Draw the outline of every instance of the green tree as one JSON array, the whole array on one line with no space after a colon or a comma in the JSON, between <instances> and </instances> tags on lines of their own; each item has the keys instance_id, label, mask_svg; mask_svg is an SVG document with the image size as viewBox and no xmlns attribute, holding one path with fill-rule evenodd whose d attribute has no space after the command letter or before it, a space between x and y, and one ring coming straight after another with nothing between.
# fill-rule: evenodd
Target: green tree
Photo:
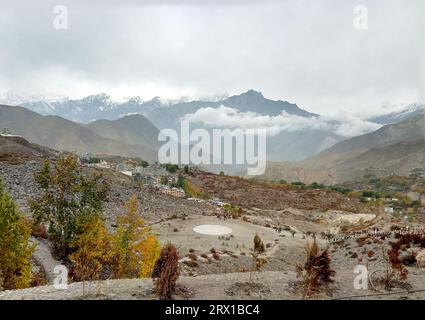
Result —
<instances>
[{"instance_id":1,"label":"green tree","mask_svg":"<svg viewBox=\"0 0 425 320\"><path fill-rule=\"evenodd\" d=\"M41 191L41 195L29 200L29 206L34 218L36 224L47 222L49 237L52 241L54 245L56 253L61 257L65 257L72 252L70 245L76 238L79 231L79 226L84 224L89 218L95 215L101 215L105 199L106 200L110 186L101 176L95 174L88 178L83 175L77 160L74 156L68 156L59 158L52 171L50 162L46 160L41 171L35 175L35 179Z\"/></svg>"},{"instance_id":2,"label":"green tree","mask_svg":"<svg viewBox=\"0 0 425 320\"><path fill-rule=\"evenodd\" d=\"M175 173L177 172L179 168L177 164L166 164L165 166L167 171L171 173Z\"/></svg>"},{"instance_id":3,"label":"green tree","mask_svg":"<svg viewBox=\"0 0 425 320\"><path fill-rule=\"evenodd\" d=\"M176 187L184 189L185 184L185 180L183 176L182 175L178 175L177 181L176 183Z\"/></svg>"},{"instance_id":4,"label":"green tree","mask_svg":"<svg viewBox=\"0 0 425 320\"><path fill-rule=\"evenodd\" d=\"M30 225L18 208L13 199L4 190L2 183L0 179L0 289L19 289L27 287L31 284L32 277L30 260L35 247L29 244L30 230Z\"/></svg>"}]
</instances>

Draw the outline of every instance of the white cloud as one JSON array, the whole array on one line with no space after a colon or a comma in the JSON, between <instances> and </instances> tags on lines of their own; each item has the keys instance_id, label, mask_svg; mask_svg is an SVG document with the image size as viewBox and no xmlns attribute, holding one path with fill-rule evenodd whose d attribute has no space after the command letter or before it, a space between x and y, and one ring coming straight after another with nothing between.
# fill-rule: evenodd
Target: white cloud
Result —
<instances>
[{"instance_id":1,"label":"white cloud","mask_svg":"<svg viewBox=\"0 0 425 320\"><path fill-rule=\"evenodd\" d=\"M259 129L267 129L269 135L274 136L284 131L289 132L293 132L305 130L324 130L331 131L338 135L345 137L352 137L376 130L381 126L364 120L347 112L341 113L334 117L326 116L307 118L289 114L285 112L277 116L261 115L254 112L241 112L236 109L222 105L217 108L208 107L199 109L194 113L185 115L184 120L194 123L199 123L211 128L228 128L233 129L237 128L248 129L252 128Z\"/></svg>"},{"instance_id":2,"label":"white cloud","mask_svg":"<svg viewBox=\"0 0 425 320\"><path fill-rule=\"evenodd\" d=\"M60 3L68 6L69 30L58 31L53 28L53 7L59 3L55 0L36 1L0 0L0 93L7 91L77 98L99 92L107 92L114 97L138 95L147 100L157 95L167 99L188 95L197 97L223 92L238 94L249 89L259 90L271 99L292 101L312 112L334 115L341 107L349 111L369 110L385 102L416 102L419 98L422 52L425 44L421 38L425 22L418 7L424 0L365 0L361 2L369 8L369 29L365 31L353 30L353 8L359 2L328 0L315 1L303 0L268 1L220 0L122 0L100 1L66 0Z\"/></svg>"}]
</instances>

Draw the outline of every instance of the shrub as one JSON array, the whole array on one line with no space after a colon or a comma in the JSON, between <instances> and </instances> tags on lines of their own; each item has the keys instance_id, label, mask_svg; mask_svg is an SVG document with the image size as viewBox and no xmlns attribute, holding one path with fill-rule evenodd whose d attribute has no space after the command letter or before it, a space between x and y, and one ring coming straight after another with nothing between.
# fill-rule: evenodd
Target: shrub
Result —
<instances>
[{"instance_id":1,"label":"shrub","mask_svg":"<svg viewBox=\"0 0 425 320\"><path fill-rule=\"evenodd\" d=\"M220 260L220 257L218 253L216 252L214 252L213 255L212 255L215 260Z\"/></svg>"},{"instance_id":2,"label":"shrub","mask_svg":"<svg viewBox=\"0 0 425 320\"><path fill-rule=\"evenodd\" d=\"M7 290L12 289L19 289L28 287L31 284L32 276L30 260L34 249L28 242L31 230L29 223L24 217L17 207L15 201L4 191L2 183L0 179L0 287Z\"/></svg>"},{"instance_id":3,"label":"shrub","mask_svg":"<svg viewBox=\"0 0 425 320\"><path fill-rule=\"evenodd\" d=\"M253 245L254 243L252 254L252 267L250 276L250 280L252 280L252 276L254 271L259 271L262 266L266 263L266 259L260 256L265 252L265 247L263 242L257 233L254 237L253 240Z\"/></svg>"},{"instance_id":4,"label":"shrub","mask_svg":"<svg viewBox=\"0 0 425 320\"><path fill-rule=\"evenodd\" d=\"M256 234L253 239L254 247L253 249L254 253L258 255L264 253L265 251L264 243L263 242L259 236L260 235Z\"/></svg>"},{"instance_id":5,"label":"shrub","mask_svg":"<svg viewBox=\"0 0 425 320\"><path fill-rule=\"evenodd\" d=\"M226 218L230 218L237 219L242 215L243 211L240 207L231 205L229 204L225 204L223 208L224 210L224 214Z\"/></svg>"},{"instance_id":6,"label":"shrub","mask_svg":"<svg viewBox=\"0 0 425 320\"><path fill-rule=\"evenodd\" d=\"M154 281L156 291L160 299L167 300L171 299L176 287L176 283L180 272L179 267L179 259L176 248L171 243L167 243L162 249L160 255L153 268L152 277Z\"/></svg>"},{"instance_id":7,"label":"shrub","mask_svg":"<svg viewBox=\"0 0 425 320\"><path fill-rule=\"evenodd\" d=\"M183 261L184 264L192 268L198 267L198 263L195 261L191 260L190 260Z\"/></svg>"},{"instance_id":8,"label":"shrub","mask_svg":"<svg viewBox=\"0 0 425 320\"><path fill-rule=\"evenodd\" d=\"M48 238L48 234L46 226L43 224L42 223L38 224L31 223L32 228L31 231L31 235L38 238L46 239Z\"/></svg>"},{"instance_id":9,"label":"shrub","mask_svg":"<svg viewBox=\"0 0 425 320\"><path fill-rule=\"evenodd\" d=\"M185 193L188 197L203 198L207 197L206 196L200 188L189 180L190 179L184 179L184 182L183 189Z\"/></svg>"},{"instance_id":10,"label":"shrub","mask_svg":"<svg viewBox=\"0 0 425 320\"><path fill-rule=\"evenodd\" d=\"M335 276L335 271L330 268L331 261L327 249L320 253L319 247L315 239L312 244L307 244L305 249L306 253L306 262L302 265L297 265L296 269L297 273L297 277L302 278L301 282L302 288L302 294L304 299L308 298L320 291L321 287L335 281L331 278Z\"/></svg>"},{"instance_id":11,"label":"shrub","mask_svg":"<svg viewBox=\"0 0 425 320\"><path fill-rule=\"evenodd\" d=\"M43 286L48 285L48 281L46 279L44 275L40 270L39 272L37 272L33 273L32 278L32 280L30 286L32 287Z\"/></svg>"},{"instance_id":12,"label":"shrub","mask_svg":"<svg viewBox=\"0 0 425 320\"><path fill-rule=\"evenodd\" d=\"M384 264L385 269L383 273L376 278L377 282L383 284L386 290L389 290L402 281L406 280L408 273L407 268L406 270L399 258L400 252L400 244L396 242L391 244L391 249L386 251L383 245L382 249ZM375 284L371 281L373 286Z\"/></svg>"},{"instance_id":13,"label":"shrub","mask_svg":"<svg viewBox=\"0 0 425 320\"><path fill-rule=\"evenodd\" d=\"M398 273L400 280L406 280L408 273L407 269L405 268L399 258L400 254L400 245L397 241L396 243L392 243L391 248L388 252L388 259L394 272Z\"/></svg>"},{"instance_id":14,"label":"shrub","mask_svg":"<svg viewBox=\"0 0 425 320\"><path fill-rule=\"evenodd\" d=\"M165 165L166 171L167 171L171 173L176 173L178 171L179 167L177 164L167 164Z\"/></svg>"},{"instance_id":15,"label":"shrub","mask_svg":"<svg viewBox=\"0 0 425 320\"><path fill-rule=\"evenodd\" d=\"M368 239L368 236L362 236L364 237L360 237L356 239L356 241L359 247L361 247L365 245Z\"/></svg>"},{"instance_id":16,"label":"shrub","mask_svg":"<svg viewBox=\"0 0 425 320\"><path fill-rule=\"evenodd\" d=\"M196 261L197 259L197 255L193 253L189 254L188 256L192 261Z\"/></svg>"}]
</instances>

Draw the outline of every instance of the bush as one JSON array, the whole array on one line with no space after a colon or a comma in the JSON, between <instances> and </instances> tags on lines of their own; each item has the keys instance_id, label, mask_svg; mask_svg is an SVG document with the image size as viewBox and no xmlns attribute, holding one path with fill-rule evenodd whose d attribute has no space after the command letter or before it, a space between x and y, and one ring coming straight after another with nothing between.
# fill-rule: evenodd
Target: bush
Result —
<instances>
[{"instance_id":1,"label":"bush","mask_svg":"<svg viewBox=\"0 0 425 320\"><path fill-rule=\"evenodd\" d=\"M180 272L179 267L179 259L176 248L171 243L167 243L162 249L160 255L153 268L152 277L154 280L156 291L160 299L167 300L171 299L176 287L176 283Z\"/></svg>"},{"instance_id":2,"label":"bush","mask_svg":"<svg viewBox=\"0 0 425 320\"><path fill-rule=\"evenodd\" d=\"M242 214L243 212L243 210L237 206L234 206L229 204L225 204L223 208L224 210L224 215L228 218L238 219Z\"/></svg>"},{"instance_id":3,"label":"bush","mask_svg":"<svg viewBox=\"0 0 425 320\"><path fill-rule=\"evenodd\" d=\"M203 198L207 197L206 196L198 186L193 183L188 179L184 179L184 184L183 188L185 193L188 197Z\"/></svg>"},{"instance_id":4,"label":"bush","mask_svg":"<svg viewBox=\"0 0 425 320\"><path fill-rule=\"evenodd\" d=\"M166 171L167 171L171 173L175 173L177 172L179 168L177 164L167 164L165 165Z\"/></svg>"},{"instance_id":5,"label":"bush","mask_svg":"<svg viewBox=\"0 0 425 320\"><path fill-rule=\"evenodd\" d=\"M304 299L308 298L320 291L321 287L334 281L332 278L335 274L335 271L331 269L330 265L331 261L327 249L320 253L320 249L315 239L312 244L307 244L305 249L306 253L306 262L302 265L297 265L296 269L297 273L297 277L302 278L302 294Z\"/></svg>"},{"instance_id":6,"label":"bush","mask_svg":"<svg viewBox=\"0 0 425 320\"><path fill-rule=\"evenodd\" d=\"M198 263L195 261L191 260L187 261L188 260L182 262L184 263L184 264L192 268L198 267Z\"/></svg>"},{"instance_id":7,"label":"bush","mask_svg":"<svg viewBox=\"0 0 425 320\"><path fill-rule=\"evenodd\" d=\"M250 280L252 280L252 276L254 271L259 271L262 266L266 263L266 259L260 256L265 252L265 247L263 242L257 233L254 237L253 239L253 243L254 245L252 253L252 267L250 276Z\"/></svg>"},{"instance_id":8,"label":"bush","mask_svg":"<svg viewBox=\"0 0 425 320\"><path fill-rule=\"evenodd\" d=\"M408 272L400 259L400 244L397 242L391 244L391 250L386 251L384 247L382 248L383 252L384 264L384 272L376 279L378 283L383 284L386 290L391 290L394 286L404 284L403 282L407 279Z\"/></svg>"},{"instance_id":9,"label":"bush","mask_svg":"<svg viewBox=\"0 0 425 320\"><path fill-rule=\"evenodd\" d=\"M28 242L31 230L29 222L25 219L23 215L18 209L13 199L4 191L2 183L0 179L0 290L4 289L8 290L25 288L31 285L32 276L30 260L34 249Z\"/></svg>"},{"instance_id":10,"label":"bush","mask_svg":"<svg viewBox=\"0 0 425 320\"><path fill-rule=\"evenodd\" d=\"M357 238L356 241L359 247L361 247L365 245L369 238L368 236L364 236Z\"/></svg>"},{"instance_id":11,"label":"bush","mask_svg":"<svg viewBox=\"0 0 425 320\"><path fill-rule=\"evenodd\" d=\"M39 272L37 272L33 273L32 278L32 280L30 286L32 287L43 286L48 285L48 281L46 279L44 275L40 270Z\"/></svg>"},{"instance_id":12,"label":"bush","mask_svg":"<svg viewBox=\"0 0 425 320\"><path fill-rule=\"evenodd\" d=\"M197 259L197 255L193 253L191 253L187 256L193 261L196 261Z\"/></svg>"},{"instance_id":13,"label":"bush","mask_svg":"<svg viewBox=\"0 0 425 320\"><path fill-rule=\"evenodd\" d=\"M45 225L41 223L42 224L37 224L31 223L32 227L31 231L31 235L38 238L46 239L48 238L48 234L47 229Z\"/></svg>"}]
</instances>

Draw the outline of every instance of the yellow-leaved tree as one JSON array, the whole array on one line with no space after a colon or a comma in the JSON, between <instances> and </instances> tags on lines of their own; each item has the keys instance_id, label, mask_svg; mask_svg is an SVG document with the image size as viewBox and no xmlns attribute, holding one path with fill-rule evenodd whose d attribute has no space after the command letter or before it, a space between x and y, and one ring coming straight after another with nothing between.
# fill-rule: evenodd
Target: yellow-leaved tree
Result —
<instances>
[{"instance_id":1,"label":"yellow-leaved tree","mask_svg":"<svg viewBox=\"0 0 425 320\"><path fill-rule=\"evenodd\" d=\"M117 230L113 237L113 259L112 268L114 272L114 277L119 278L149 277L160 252L160 246L158 240L151 232L150 228L146 226L143 220L139 215L138 210L138 202L137 198L134 194L125 205L126 210L125 214L117 217Z\"/></svg>"},{"instance_id":2,"label":"yellow-leaved tree","mask_svg":"<svg viewBox=\"0 0 425 320\"><path fill-rule=\"evenodd\" d=\"M111 238L107 230L104 222L100 216L94 216L89 218L86 222L82 224L82 229L78 236L71 244L71 248L76 249L69 257L72 264L73 278L78 281L98 280L103 270L109 263L112 256L111 247L112 249Z\"/></svg>"},{"instance_id":3,"label":"yellow-leaved tree","mask_svg":"<svg viewBox=\"0 0 425 320\"><path fill-rule=\"evenodd\" d=\"M31 285L32 276L30 260L35 247L28 242L30 237L31 230L29 222L27 221L17 207L16 203L4 189L0 179L0 289L7 289L5 290L26 288Z\"/></svg>"}]
</instances>

